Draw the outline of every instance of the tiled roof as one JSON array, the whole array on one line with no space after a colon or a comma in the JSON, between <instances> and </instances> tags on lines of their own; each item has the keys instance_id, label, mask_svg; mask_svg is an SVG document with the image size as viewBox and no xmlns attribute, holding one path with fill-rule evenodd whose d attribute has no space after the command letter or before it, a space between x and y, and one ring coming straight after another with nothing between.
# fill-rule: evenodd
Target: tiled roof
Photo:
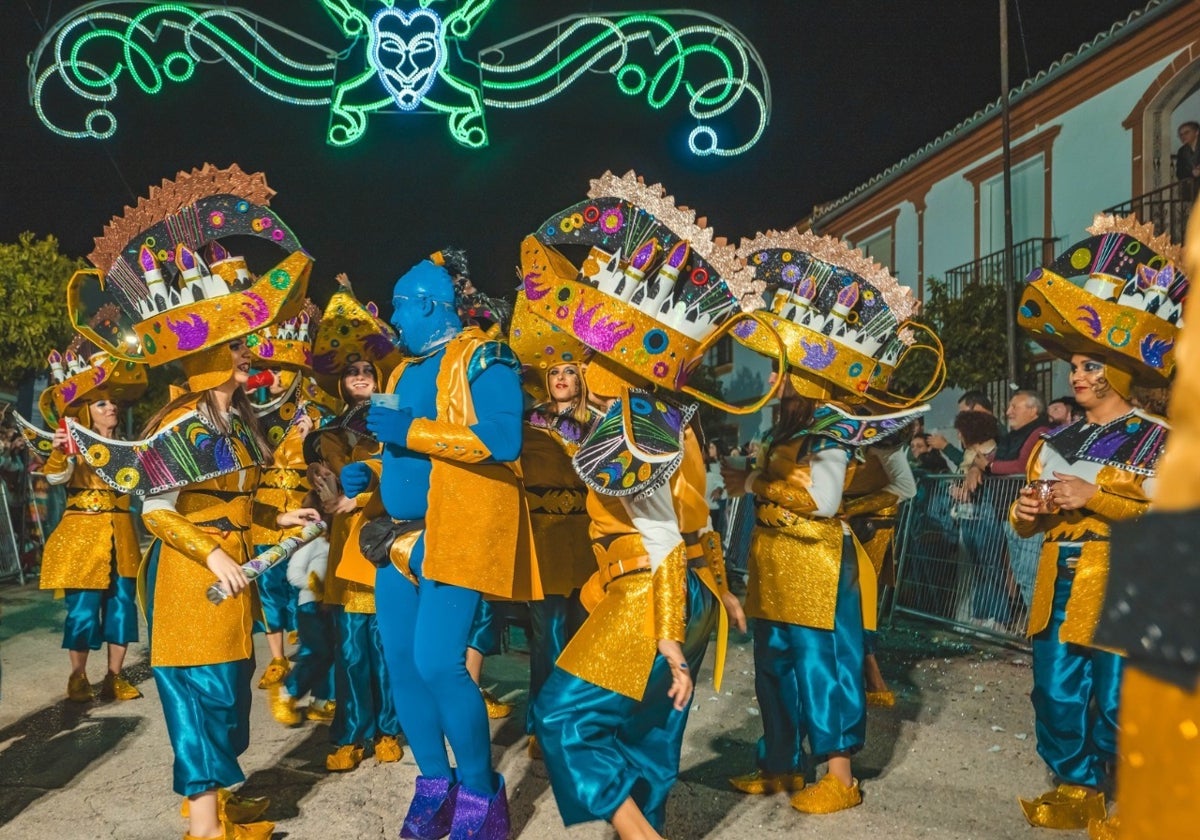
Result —
<instances>
[{"instance_id":1,"label":"tiled roof","mask_svg":"<svg viewBox=\"0 0 1200 840\"><path fill-rule=\"evenodd\" d=\"M1146 6L1133 12L1073 51L1067 53L1044 70L1027 79L1019 86L1010 90L1010 105L1050 83L1067 72L1095 57L1099 53L1174 7L1181 5L1189 0L1149 0ZM839 198L814 207L811 222L817 228L832 215L853 205L896 177L980 127L1002 109L1000 97L937 138Z\"/></svg>"}]
</instances>

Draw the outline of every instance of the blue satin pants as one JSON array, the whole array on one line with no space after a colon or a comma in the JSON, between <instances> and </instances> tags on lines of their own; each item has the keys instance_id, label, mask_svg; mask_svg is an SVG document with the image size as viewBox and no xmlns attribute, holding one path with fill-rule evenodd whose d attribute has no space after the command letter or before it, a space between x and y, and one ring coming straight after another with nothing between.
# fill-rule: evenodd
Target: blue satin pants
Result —
<instances>
[{"instance_id":1,"label":"blue satin pants","mask_svg":"<svg viewBox=\"0 0 1200 840\"><path fill-rule=\"evenodd\" d=\"M152 669L174 754L173 773L173 790L181 796L191 796L219 788L239 784L245 779L237 760L249 744L249 721L254 660L253 657L242 660L197 666L159 666ZM161 542L156 540L149 553L147 576L147 613L148 635L152 640L154 589Z\"/></svg>"},{"instance_id":2,"label":"blue satin pants","mask_svg":"<svg viewBox=\"0 0 1200 840\"><path fill-rule=\"evenodd\" d=\"M802 773L804 766L803 740L807 738L814 763L833 753L854 753L863 747L866 731L866 699L863 672L864 638L857 554L849 537L844 540L833 631L760 619L754 621L755 686L765 732L756 749L759 768L770 773Z\"/></svg>"},{"instance_id":3,"label":"blue satin pants","mask_svg":"<svg viewBox=\"0 0 1200 840\"><path fill-rule=\"evenodd\" d=\"M335 632L331 614L315 602L309 602L296 607L296 621L299 639L299 648L294 658L293 666L286 679L285 685L290 695L299 699L311 692L314 699L328 700L334 697Z\"/></svg>"},{"instance_id":4,"label":"blue satin pants","mask_svg":"<svg viewBox=\"0 0 1200 840\"><path fill-rule=\"evenodd\" d=\"M1065 561L1080 554L1078 548L1061 547L1051 616L1047 627L1032 639L1033 701L1038 753L1062 783L1095 787L1102 785L1108 777L1106 766L1115 760L1119 701L1123 659L1116 654L1059 641L1059 634L1074 580L1074 570L1067 567Z\"/></svg>"},{"instance_id":5,"label":"blue satin pants","mask_svg":"<svg viewBox=\"0 0 1200 840\"><path fill-rule=\"evenodd\" d=\"M467 647L474 649L484 656L492 656L500 653L499 624L496 620L496 610L491 603L481 598L478 605L468 634Z\"/></svg>"},{"instance_id":6,"label":"blue satin pants","mask_svg":"<svg viewBox=\"0 0 1200 840\"><path fill-rule=\"evenodd\" d=\"M595 685L556 667L539 693L534 714L534 725L562 820L566 826L596 820L610 821L618 808L631 796L654 829L663 830L666 801L677 777L684 730L690 707L678 712L667 695L672 679L666 658L656 655L642 701L638 701ZM694 680L698 675L710 637L717 624L719 604L695 574L688 572L688 614L683 651Z\"/></svg>"},{"instance_id":7,"label":"blue satin pants","mask_svg":"<svg viewBox=\"0 0 1200 840\"><path fill-rule=\"evenodd\" d=\"M254 632L279 632L297 630L297 624L295 612L297 606L297 591L286 578L287 562L283 561L273 565L255 580L263 613L263 621L256 620L254 624ZM267 549L268 545L255 545L254 550L255 555Z\"/></svg>"},{"instance_id":8,"label":"blue satin pants","mask_svg":"<svg viewBox=\"0 0 1200 840\"><path fill-rule=\"evenodd\" d=\"M136 596L136 579L118 576L113 568L108 588L104 590L80 589L65 589L66 614L62 648L73 651L97 650L105 643L123 645L138 641L138 626Z\"/></svg>"},{"instance_id":9,"label":"blue satin pants","mask_svg":"<svg viewBox=\"0 0 1200 840\"><path fill-rule=\"evenodd\" d=\"M379 611L379 623L401 724L422 776L456 779L479 795L493 796L501 783L492 766L488 718L482 694L467 671L465 661L468 638L481 598L478 592L429 580L420 575L425 541L421 537L414 547L409 564L419 580L415 586L391 565L378 570L376 578L376 601ZM449 742L457 763L457 774L450 764L445 742Z\"/></svg>"},{"instance_id":10,"label":"blue satin pants","mask_svg":"<svg viewBox=\"0 0 1200 840\"><path fill-rule=\"evenodd\" d=\"M570 596L546 595L542 601L529 602L530 628L529 650L530 654L530 685L526 719L526 734L534 734L534 705L542 687L553 670L558 657L588 615L579 601L579 593L577 589Z\"/></svg>"},{"instance_id":11,"label":"blue satin pants","mask_svg":"<svg viewBox=\"0 0 1200 840\"><path fill-rule=\"evenodd\" d=\"M399 733L399 725L385 661L377 616L369 613L350 613L341 608L333 608L332 615L336 641L334 672L335 691L337 704L330 730L330 740L336 747L349 744L366 745L385 735L394 736Z\"/></svg>"}]
</instances>

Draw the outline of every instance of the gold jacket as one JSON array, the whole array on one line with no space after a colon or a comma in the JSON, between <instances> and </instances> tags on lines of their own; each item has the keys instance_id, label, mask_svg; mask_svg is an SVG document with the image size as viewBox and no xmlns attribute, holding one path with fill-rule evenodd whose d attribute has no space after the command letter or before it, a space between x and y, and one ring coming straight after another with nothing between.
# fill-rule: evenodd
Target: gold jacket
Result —
<instances>
[{"instance_id":1,"label":"gold jacket","mask_svg":"<svg viewBox=\"0 0 1200 840\"><path fill-rule=\"evenodd\" d=\"M586 509L586 487L576 473L565 444L552 430L539 428L525 423L521 460L526 499L529 505L535 550L540 560L538 564L543 594L567 596L585 584L596 568L589 535L589 520Z\"/></svg>"}]
</instances>

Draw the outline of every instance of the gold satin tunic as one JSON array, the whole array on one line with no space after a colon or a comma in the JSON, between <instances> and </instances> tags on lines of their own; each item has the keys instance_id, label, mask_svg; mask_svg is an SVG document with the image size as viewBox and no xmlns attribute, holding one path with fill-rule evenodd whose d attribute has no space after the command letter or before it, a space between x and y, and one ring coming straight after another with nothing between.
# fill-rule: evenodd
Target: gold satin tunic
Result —
<instances>
[{"instance_id":1,"label":"gold satin tunic","mask_svg":"<svg viewBox=\"0 0 1200 840\"><path fill-rule=\"evenodd\" d=\"M745 608L746 616L784 623L833 630L845 532L842 519L811 516L817 505L811 494L812 478L808 455L801 451L808 438L803 437L770 447L763 470L754 483L756 525L752 534L748 566L749 578ZM875 570L870 560L856 540L865 629L875 629ZM850 456L842 491L853 484L860 462Z\"/></svg>"},{"instance_id":2,"label":"gold satin tunic","mask_svg":"<svg viewBox=\"0 0 1200 840\"><path fill-rule=\"evenodd\" d=\"M374 567L362 556L357 537L357 525L374 490L370 488L354 498L355 508L352 512L335 514L329 531L329 569L326 576L323 599L325 603L341 605L348 613L373 614L376 610L373 585L366 583L362 575L346 572L365 565L373 573ZM372 438L364 437L352 441L347 433L325 432L321 437L321 453L334 473L339 474L344 466L352 462L366 461L379 453L382 447Z\"/></svg>"},{"instance_id":3,"label":"gold satin tunic","mask_svg":"<svg viewBox=\"0 0 1200 840\"><path fill-rule=\"evenodd\" d=\"M250 658L253 651L251 632L254 615L257 611L256 591L253 586L216 606L207 599L206 590L218 579L206 566L206 557L219 546L240 564L248 559L247 537L251 519L251 502L260 469L252 467L185 486L179 492L173 510L153 510L143 514L143 522L150 533L162 542L154 588L151 666L207 665ZM164 427L195 408L198 397L181 406L163 420ZM145 606L145 580L139 580L139 597Z\"/></svg>"},{"instance_id":4,"label":"gold satin tunic","mask_svg":"<svg viewBox=\"0 0 1200 840\"><path fill-rule=\"evenodd\" d=\"M685 627L686 577L689 559L708 558L704 544L679 545L651 577L643 541L620 499L589 491L587 498L593 553L600 568L583 589L583 604L590 608L590 615L560 656L556 666L586 681L639 701L643 698L660 637L683 641ZM669 483L681 534L697 533L707 528L709 511L706 495L705 459L690 427L684 433L684 459ZM719 598L724 588L723 573L719 581L710 567L695 569L702 582ZM718 662L722 660L728 620L722 607L718 639ZM644 561L648 571L636 571L611 578L608 571L619 563L633 568Z\"/></svg>"},{"instance_id":5,"label":"gold satin tunic","mask_svg":"<svg viewBox=\"0 0 1200 840\"><path fill-rule=\"evenodd\" d=\"M1149 508L1149 500L1142 487L1147 477L1110 465L1104 465L1094 482L1100 488L1083 509L1038 516L1034 523L1015 518L1015 501L1010 511L1010 521L1020 537L1029 537L1040 531L1045 535L1036 576L1027 632L1031 638L1048 626L1053 601L1060 542L1077 542L1082 544L1064 620L1060 630L1060 640L1065 643L1091 645L1102 607L1109 567L1109 537L1111 522L1138 517ZM1027 468L1027 477L1031 482L1042 475L1040 454L1047 441L1041 439L1031 453Z\"/></svg>"},{"instance_id":6,"label":"gold satin tunic","mask_svg":"<svg viewBox=\"0 0 1200 840\"><path fill-rule=\"evenodd\" d=\"M589 519L586 509L587 489L575 471L566 444L551 430L533 427L527 423L524 428L521 464L527 501L529 505L535 550L537 554L542 590L545 595L567 596L584 585L596 568L589 535Z\"/></svg>"},{"instance_id":7,"label":"gold satin tunic","mask_svg":"<svg viewBox=\"0 0 1200 840\"><path fill-rule=\"evenodd\" d=\"M279 529L276 524L277 514L303 507L304 500L311 489L306 476L307 467L303 453L303 438L298 427L290 426L273 454L272 464L262 470L258 487L253 497L253 518L250 533L250 545L276 545L287 537L299 534L302 528ZM317 419L315 411L310 413L315 425Z\"/></svg>"},{"instance_id":8,"label":"gold satin tunic","mask_svg":"<svg viewBox=\"0 0 1200 840\"><path fill-rule=\"evenodd\" d=\"M46 541L38 586L43 589L81 589L104 590L108 588L115 554L116 574L122 577L135 577L142 557L130 510L130 497L112 488L79 456L66 483L67 503L64 516ZM60 474L68 468L67 456L55 449L43 467L47 474Z\"/></svg>"}]
</instances>

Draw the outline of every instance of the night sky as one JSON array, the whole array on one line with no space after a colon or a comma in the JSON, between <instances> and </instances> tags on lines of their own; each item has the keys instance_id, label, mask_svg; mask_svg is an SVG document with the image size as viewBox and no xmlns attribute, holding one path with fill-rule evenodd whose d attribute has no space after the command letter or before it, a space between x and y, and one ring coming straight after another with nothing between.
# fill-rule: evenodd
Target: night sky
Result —
<instances>
[{"instance_id":1,"label":"night sky","mask_svg":"<svg viewBox=\"0 0 1200 840\"><path fill-rule=\"evenodd\" d=\"M513 288L520 239L549 215L583 198L591 176L633 168L709 218L717 233L734 240L769 227L786 227L810 213L813 205L842 195L994 100L999 94L998 4L984 0L928 2L882 0L689 2L680 5L722 16L745 34L765 59L774 99L771 123L759 144L741 157L696 159L685 148L691 121L681 100L657 112L619 93L609 75L595 75L554 101L523 111L487 110L490 146L476 151L456 145L438 116L375 116L360 143L343 149L325 145L328 109L290 107L259 93L222 65L201 66L191 80L150 97L127 85L113 107L121 127L109 141L65 140L42 126L28 102L26 60L48 25L82 2L3 0L0 14L0 241L11 241L23 230L58 236L65 253L84 256L108 219L163 178L206 162L265 172L277 195L271 203L317 260L311 295L321 303L332 293L334 273L347 270L361 295L387 301L391 282L416 260L443 246L466 247L477 285L496 293ZM1021 0L1020 15L1010 10L1013 86L1144 4L1138 0ZM468 54L571 13L661 9L647 3L498 0L469 42ZM329 46L347 45L315 0L244 1L241 5Z\"/></svg>"}]
</instances>

